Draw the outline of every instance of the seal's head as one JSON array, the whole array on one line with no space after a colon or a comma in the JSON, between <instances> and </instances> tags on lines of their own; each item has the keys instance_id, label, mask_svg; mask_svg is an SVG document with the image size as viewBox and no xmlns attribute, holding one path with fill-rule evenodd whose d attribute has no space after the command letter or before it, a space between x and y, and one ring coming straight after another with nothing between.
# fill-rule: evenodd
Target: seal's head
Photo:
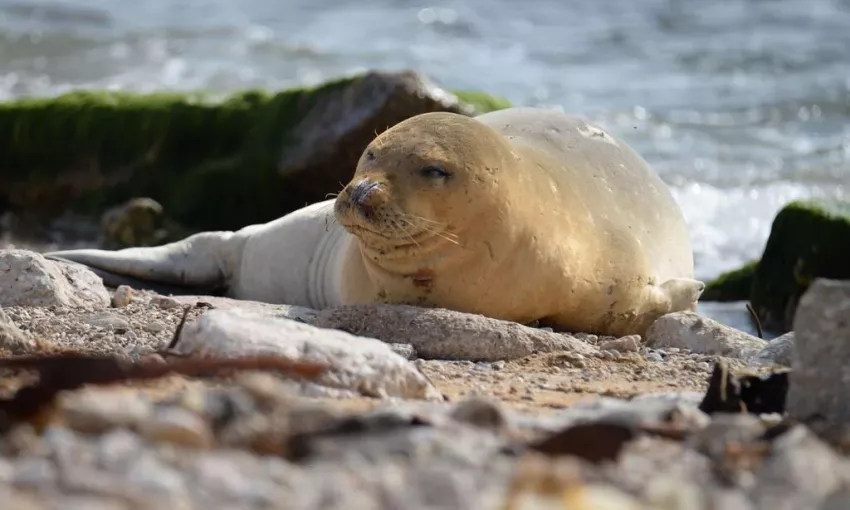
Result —
<instances>
[{"instance_id":1,"label":"seal's head","mask_svg":"<svg viewBox=\"0 0 850 510\"><path fill-rule=\"evenodd\" d=\"M408 119L392 127L373 140L363 152L353 177L335 200L335 215L338 222L359 238L363 246L380 257L400 255L426 254L448 245L464 246L470 229L481 222L492 222L499 213L498 191L500 172L512 154L501 135L474 119L458 114L440 112L423 114Z\"/></svg>"}]
</instances>

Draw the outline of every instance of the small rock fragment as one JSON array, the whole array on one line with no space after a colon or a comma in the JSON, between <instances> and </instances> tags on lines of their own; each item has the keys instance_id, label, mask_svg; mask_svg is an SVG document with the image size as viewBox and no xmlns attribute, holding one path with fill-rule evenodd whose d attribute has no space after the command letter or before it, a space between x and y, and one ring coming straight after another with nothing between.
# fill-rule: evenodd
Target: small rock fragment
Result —
<instances>
[{"instance_id":1,"label":"small rock fragment","mask_svg":"<svg viewBox=\"0 0 850 510\"><path fill-rule=\"evenodd\" d=\"M204 419L196 414L179 407L170 406L158 409L147 419L139 423L138 430L141 436L153 442L166 442L193 448L209 448L213 442L212 430Z\"/></svg>"},{"instance_id":2,"label":"small rock fragment","mask_svg":"<svg viewBox=\"0 0 850 510\"><path fill-rule=\"evenodd\" d=\"M152 409L150 402L140 395L133 392L103 389L85 389L61 395L58 399L59 409L69 427L82 432L99 433L116 427L130 427L143 420L149 415Z\"/></svg>"},{"instance_id":3,"label":"small rock fragment","mask_svg":"<svg viewBox=\"0 0 850 510\"><path fill-rule=\"evenodd\" d=\"M664 358L657 352L651 351L653 352L648 352L645 356L645 360L652 362L663 362Z\"/></svg>"},{"instance_id":4,"label":"small rock fragment","mask_svg":"<svg viewBox=\"0 0 850 510\"><path fill-rule=\"evenodd\" d=\"M116 308L126 307L133 302L134 292L132 288L126 285L119 285L113 294L112 301L112 306Z\"/></svg>"},{"instance_id":5,"label":"small rock fragment","mask_svg":"<svg viewBox=\"0 0 850 510\"><path fill-rule=\"evenodd\" d=\"M167 328L160 322L155 321L150 323L145 324L142 328L145 331L152 334L157 334L162 332Z\"/></svg>"},{"instance_id":6,"label":"small rock fragment","mask_svg":"<svg viewBox=\"0 0 850 510\"><path fill-rule=\"evenodd\" d=\"M316 327L286 318L274 318L237 309L226 310L214 309L203 314L195 321L186 324L176 346L177 350L185 354L200 356L222 357L280 355L296 361L308 361L330 365L330 369L315 379L317 383L335 388L358 391L362 394L382 398L393 396L409 398L442 399L442 395L412 363L396 353L386 344L376 339L359 337L343 332Z\"/></svg>"},{"instance_id":7,"label":"small rock fragment","mask_svg":"<svg viewBox=\"0 0 850 510\"><path fill-rule=\"evenodd\" d=\"M847 397L850 392L850 307L850 281L816 279L800 299L794 322L796 358L790 378L790 386L787 399L787 412L802 421L817 414L828 422L847 423L850 419L850 401Z\"/></svg>"},{"instance_id":8,"label":"small rock fragment","mask_svg":"<svg viewBox=\"0 0 850 510\"><path fill-rule=\"evenodd\" d=\"M765 366L774 365L787 367L791 367L794 354L795 336L795 332L791 331L769 341L765 347L755 356L748 362L752 366Z\"/></svg>"},{"instance_id":9,"label":"small rock fragment","mask_svg":"<svg viewBox=\"0 0 850 510\"><path fill-rule=\"evenodd\" d=\"M0 347L7 350L14 355L24 354L32 352L37 348L37 344L32 337L20 330L2 309L0 309Z\"/></svg>"},{"instance_id":10,"label":"small rock fragment","mask_svg":"<svg viewBox=\"0 0 850 510\"><path fill-rule=\"evenodd\" d=\"M93 272L79 264L58 261L46 258L38 252L19 249L0 250L0 306L31 306L40 307L55 306L62 307L66 306L84 309L101 309L110 305L110 297L100 278Z\"/></svg>"},{"instance_id":11,"label":"small rock fragment","mask_svg":"<svg viewBox=\"0 0 850 510\"><path fill-rule=\"evenodd\" d=\"M622 352L636 352L639 350L641 337L638 335L630 335L611 340L607 340L600 343L599 347L603 350L612 350Z\"/></svg>"},{"instance_id":12,"label":"small rock fragment","mask_svg":"<svg viewBox=\"0 0 850 510\"><path fill-rule=\"evenodd\" d=\"M320 327L340 330L353 334L382 340L391 343L402 340L413 345L419 357L429 359L447 359L477 361L492 361L516 359L536 353L570 351L588 355L596 351L594 347L569 335L550 332L512 322L488 318L483 316L436 308L425 308L403 305L370 304L335 307L320 311L313 325Z\"/></svg>"},{"instance_id":13,"label":"small rock fragment","mask_svg":"<svg viewBox=\"0 0 850 510\"><path fill-rule=\"evenodd\" d=\"M125 332L131 328L130 324L125 318L118 314L106 311L101 311L86 316L82 318L84 322L93 326L117 332Z\"/></svg>"},{"instance_id":14,"label":"small rock fragment","mask_svg":"<svg viewBox=\"0 0 850 510\"><path fill-rule=\"evenodd\" d=\"M165 296L153 296L150 301L152 305L153 304L164 310L175 308L181 306L181 303L177 300L173 298Z\"/></svg>"},{"instance_id":15,"label":"small rock fragment","mask_svg":"<svg viewBox=\"0 0 850 510\"><path fill-rule=\"evenodd\" d=\"M465 422L482 428L499 429L506 425L507 419L503 411L497 402L483 398L470 398L458 404L451 414L452 418L458 421Z\"/></svg>"},{"instance_id":16,"label":"small rock fragment","mask_svg":"<svg viewBox=\"0 0 850 510\"><path fill-rule=\"evenodd\" d=\"M416 351L412 345L404 343L391 343L389 345L392 350L398 354L406 359L411 360L416 359L417 355Z\"/></svg>"},{"instance_id":17,"label":"small rock fragment","mask_svg":"<svg viewBox=\"0 0 850 510\"><path fill-rule=\"evenodd\" d=\"M748 359L757 354L765 347L766 342L759 338L722 324L716 321L693 312L678 312L665 315L656 320L646 333L647 345L651 347L670 347L686 349L696 353L717 355L742 359Z\"/></svg>"}]
</instances>

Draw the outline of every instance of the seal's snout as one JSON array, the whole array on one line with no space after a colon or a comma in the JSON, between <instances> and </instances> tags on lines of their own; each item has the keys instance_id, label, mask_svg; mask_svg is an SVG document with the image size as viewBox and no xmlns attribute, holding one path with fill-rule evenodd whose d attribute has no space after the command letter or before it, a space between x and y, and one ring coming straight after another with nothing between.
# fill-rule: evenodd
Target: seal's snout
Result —
<instances>
[{"instance_id":1,"label":"seal's snout","mask_svg":"<svg viewBox=\"0 0 850 510\"><path fill-rule=\"evenodd\" d=\"M374 195L380 186L380 183L371 180L367 178L364 178L357 183L351 190L350 194L350 198L353 203L362 206L368 206L374 197L371 195Z\"/></svg>"}]
</instances>

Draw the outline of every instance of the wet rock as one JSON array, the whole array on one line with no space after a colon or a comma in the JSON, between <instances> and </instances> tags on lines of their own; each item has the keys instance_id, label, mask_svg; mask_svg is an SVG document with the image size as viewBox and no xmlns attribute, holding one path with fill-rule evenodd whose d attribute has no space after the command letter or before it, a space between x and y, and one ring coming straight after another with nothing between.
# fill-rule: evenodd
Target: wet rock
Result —
<instances>
[{"instance_id":1,"label":"wet rock","mask_svg":"<svg viewBox=\"0 0 850 510\"><path fill-rule=\"evenodd\" d=\"M689 350L695 353L719 355L733 358L748 359L758 354L767 345L764 340L735 329L693 312L678 312L665 315L656 320L646 333L647 345L654 348L674 347Z\"/></svg>"},{"instance_id":2,"label":"wet rock","mask_svg":"<svg viewBox=\"0 0 850 510\"><path fill-rule=\"evenodd\" d=\"M0 349L4 349L15 355L24 354L31 352L37 348L37 344L31 336L21 331L2 309L0 309Z\"/></svg>"},{"instance_id":3,"label":"wet rock","mask_svg":"<svg viewBox=\"0 0 850 510\"><path fill-rule=\"evenodd\" d=\"M752 366L767 366L774 365L787 367L791 367L795 351L795 333L792 331L769 341L767 345L754 357L748 362Z\"/></svg>"},{"instance_id":4,"label":"wet rock","mask_svg":"<svg viewBox=\"0 0 850 510\"><path fill-rule=\"evenodd\" d=\"M365 395L382 398L392 396L411 398L442 399L440 393L412 363L396 353L386 344L376 339L359 337L340 331L318 328L289 319L268 317L240 310L216 310L207 311L196 321L186 324L176 347L178 351L191 355L228 357L269 354L286 356L292 359L329 364L330 370L318 377L317 382L330 387L356 391Z\"/></svg>"},{"instance_id":5,"label":"wet rock","mask_svg":"<svg viewBox=\"0 0 850 510\"><path fill-rule=\"evenodd\" d=\"M319 312L314 323L318 327L335 329L392 343L405 342L412 345L421 359L446 359L476 361L492 361L516 359L535 353L566 351L587 355L596 352L596 348L571 336L553 333L507 321L493 319L482 316L442 309L397 305L374 305L345 306L326 309Z\"/></svg>"},{"instance_id":6,"label":"wet rock","mask_svg":"<svg viewBox=\"0 0 850 510\"><path fill-rule=\"evenodd\" d=\"M93 272L78 264L67 263L51 260L34 251L14 249L15 250L0 250L0 306L63 306L87 309L101 309L110 305L110 297L100 278Z\"/></svg>"},{"instance_id":7,"label":"wet rock","mask_svg":"<svg viewBox=\"0 0 850 510\"><path fill-rule=\"evenodd\" d=\"M787 412L801 421L816 415L830 422L845 423L850 422L850 401L847 397L850 392L850 307L850 281L816 279L800 300L794 324L796 353L797 357L790 379L790 386L787 399Z\"/></svg>"}]
</instances>

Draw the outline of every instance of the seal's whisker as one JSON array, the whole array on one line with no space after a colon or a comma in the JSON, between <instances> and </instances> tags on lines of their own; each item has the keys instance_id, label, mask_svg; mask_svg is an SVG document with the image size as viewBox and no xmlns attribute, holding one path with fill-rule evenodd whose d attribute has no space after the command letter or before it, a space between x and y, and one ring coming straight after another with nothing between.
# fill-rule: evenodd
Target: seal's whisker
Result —
<instances>
[{"instance_id":1,"label":"seal's whisker","mask_svg":"<svg viewBox=\"0 0 850 510\"><path fill-rule=\"evenodd\" d=\"M459 245L459 240L456 234L449 232L442 232L430 227L426 225L421 225L422 229L443 239L454 244ZM417 226L409 220L405 218L399 218L411 226Z\"/></svg>"},{"instance_id":2,"label":"seal's whisker","mask_svg":"<svg viewBox=\"0 0 850 510\"><path fill-rule=\"evenodd\" d=\"M421 247L412 235L401 225L393 220L392 225L396 230L396 231L400 231L410 239L412 243L416 245L417 247ZM402 218L401 219L403 221L407 221Z\"/></svg>"}]
</instances>

